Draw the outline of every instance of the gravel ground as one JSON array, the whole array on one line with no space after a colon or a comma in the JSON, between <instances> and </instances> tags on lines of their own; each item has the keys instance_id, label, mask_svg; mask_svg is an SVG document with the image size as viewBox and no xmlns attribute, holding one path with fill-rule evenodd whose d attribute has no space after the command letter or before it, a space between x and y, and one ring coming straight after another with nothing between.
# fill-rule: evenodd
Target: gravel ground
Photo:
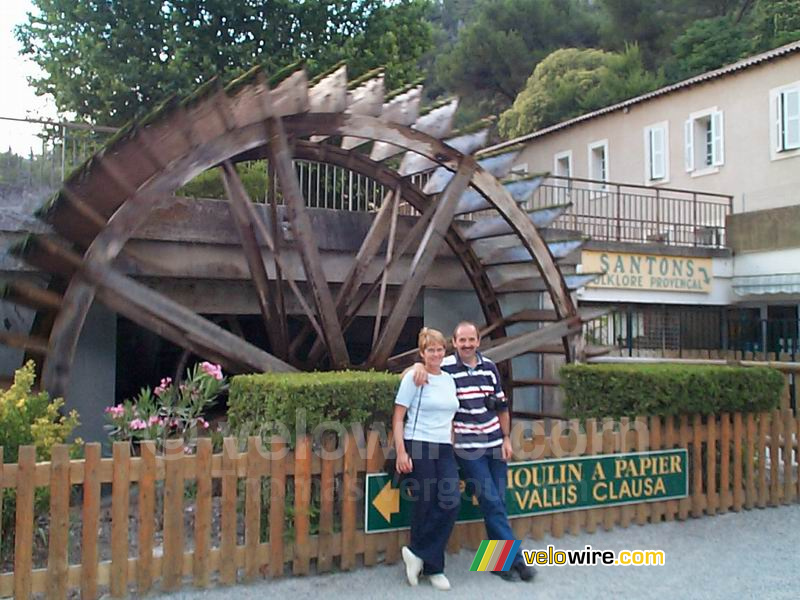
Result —
<instances>
[{"instance_id":1,"label":"gravel ground","mask_svg":"<svg viewBox=\"0 0 800 600\"><path fill-rule=\"evenodd\" d=\"M534 583L506 582L487 573L471 573L468 569L475 554L466 551L447 557L446 570L454 589L443 596L423 580L416 589L407 585L400 565L362 568L352 572L261 582L229 588L217 588L204 591L185 590L179 593L160 596L160 600L175 599L218 599L234 597L238 600L276 598L350 600L356 598L480 598L495 594L499 598L565 599L570 597L589 598L608 598L614 595L638 599L676 598L681 599L797 599L800 594L800 506L794 505L656 525L639 526L555 539L548 537L541 541L525 540L521 547L528 549L545 548L550 542L558 549L580 549L589 544L595 549L664 549L667 563L662 567L557 567L540 567Z\"/></svg>"}]
</instances>

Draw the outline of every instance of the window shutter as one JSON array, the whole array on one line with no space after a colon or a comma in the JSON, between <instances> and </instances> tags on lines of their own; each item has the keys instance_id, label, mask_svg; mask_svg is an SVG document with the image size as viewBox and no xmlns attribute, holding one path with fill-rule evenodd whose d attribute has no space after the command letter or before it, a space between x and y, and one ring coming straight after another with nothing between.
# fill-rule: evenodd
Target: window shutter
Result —
<instances>
[{"instance_id":1,"label":"window shutter","mask_svg":"<svg viewBox=\"0 0 800 600\"><path fill-rule=\"evenodd\" d=\"M783 92L783 130L784 134L783 143L783 149L788 150L800 148L800 89L794 89Z\"/></svg>"},{"instance_id":2,"label":"window shutter","mask_svg":"<svg viewBox=\"0 0 800 600\"><path fill-rule=\"evenodd\" d=\"M711 115L712 137L712 164L715 166L720 166L724 164L724 140L723 115L721 111L716 111Z\"/></svg>"},{"instance_id":3,"label":"window shutter","mask_svg":"<svg viewBox=\"0 0 800 600\"><path fill-rule=\"evenodd\" d=\"M773 125L775 133L775 151L780 153L784 148L784 130L783 125L784 121L783 110L783 93L777 93L775 96L774 106L775 114L774 112L775 118Z\"/></svg>"},{"instance_id":4,"label":"window shutter","mask_svg":"<svg viewBox=\"0 0 800 600\"><path fill-rule=\"evenodd\" d=\"M694 170L694 135L693 128L694 122L690 119L684 123L685 149L685 169L688 173Z\"/></svg>"},{"instance_id":5,"label":"window shutter","mask_svg":"<svg viewBox=\"0 0 800 600\"><path fill-rule=\"evenodd\" d=\"M661 127L650 129L651 164L651 179L663 179L665 176L665 164L664 131Z\"/></svg>"}]
</instances>

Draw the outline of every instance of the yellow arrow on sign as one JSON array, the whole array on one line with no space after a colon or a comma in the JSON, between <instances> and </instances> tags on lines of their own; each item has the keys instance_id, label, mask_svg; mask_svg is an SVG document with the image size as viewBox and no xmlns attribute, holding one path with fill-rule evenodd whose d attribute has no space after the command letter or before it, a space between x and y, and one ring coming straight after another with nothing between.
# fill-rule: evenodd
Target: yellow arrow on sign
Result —
<instances>
[{"instance_id":1,"label":"yellow arrow on sign","mask_svg":"<svg viewBox=\"0 0 800 600\"><path fill-rule=\"evenodd\" d=\"M399 489L393 488L390 480L380 491L373 500L372 504L387 522L391 522L391 516L400 511L400 496Z\"/></svg>"}]
</instances>

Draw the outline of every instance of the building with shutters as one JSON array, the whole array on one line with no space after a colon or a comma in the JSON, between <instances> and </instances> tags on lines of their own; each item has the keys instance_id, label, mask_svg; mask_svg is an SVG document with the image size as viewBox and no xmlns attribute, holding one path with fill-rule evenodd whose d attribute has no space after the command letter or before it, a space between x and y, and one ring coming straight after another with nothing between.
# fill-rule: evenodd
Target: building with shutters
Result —
<instances>
[{"instance_id":1,"label":"building with shutters","mask_svg":"<svg viewBox=\"0 0 800 600\"><path fill-rule=\"evenodd\" d=\"M759 351L798 353L798 305L800 301L800 43L796 42L493 146L485 152L498 152L521 146L514 172L521 174L548 173L532 204L539 205L571 203L570 211L557 223L566 229L577 229L592 239L583 248L580 268L584 271L603 271L607 273L578 292L580 304L614 306L616 320L588 334L590 338L638 349L663 350L731 348Z\"/></svg>"}]
</instances>

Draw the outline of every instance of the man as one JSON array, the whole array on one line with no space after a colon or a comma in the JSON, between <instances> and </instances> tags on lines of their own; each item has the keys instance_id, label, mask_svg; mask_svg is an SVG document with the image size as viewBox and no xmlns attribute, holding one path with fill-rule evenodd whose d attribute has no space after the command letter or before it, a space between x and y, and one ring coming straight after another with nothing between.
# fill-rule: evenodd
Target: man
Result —
<instances>
[{"instance_id":1,"label":"man","mask_svg":"<svg viewBox=\"0 0 800 600\"><path fill-rule=\"evenodd\" d=\"M478 352L480 337L477 326L473 322L463 321L456 326L452 339L456 354L444 358L441 368L454 378L460 406L453 421L455 453L462 475L475 494L484 517L488 538L496 540L515 539L508 520L505 503L505 493L507 482L507 462L512 456L508 402L500 384L500 378L496 365ZM536 573L525 562L519 550L509 572L492 572L507 580L515 580L516 573L522 581L531 581ZM427 382L427 372L419 363L414 366L414 382L419 386Z\"/></svg>"}]
</instances>

